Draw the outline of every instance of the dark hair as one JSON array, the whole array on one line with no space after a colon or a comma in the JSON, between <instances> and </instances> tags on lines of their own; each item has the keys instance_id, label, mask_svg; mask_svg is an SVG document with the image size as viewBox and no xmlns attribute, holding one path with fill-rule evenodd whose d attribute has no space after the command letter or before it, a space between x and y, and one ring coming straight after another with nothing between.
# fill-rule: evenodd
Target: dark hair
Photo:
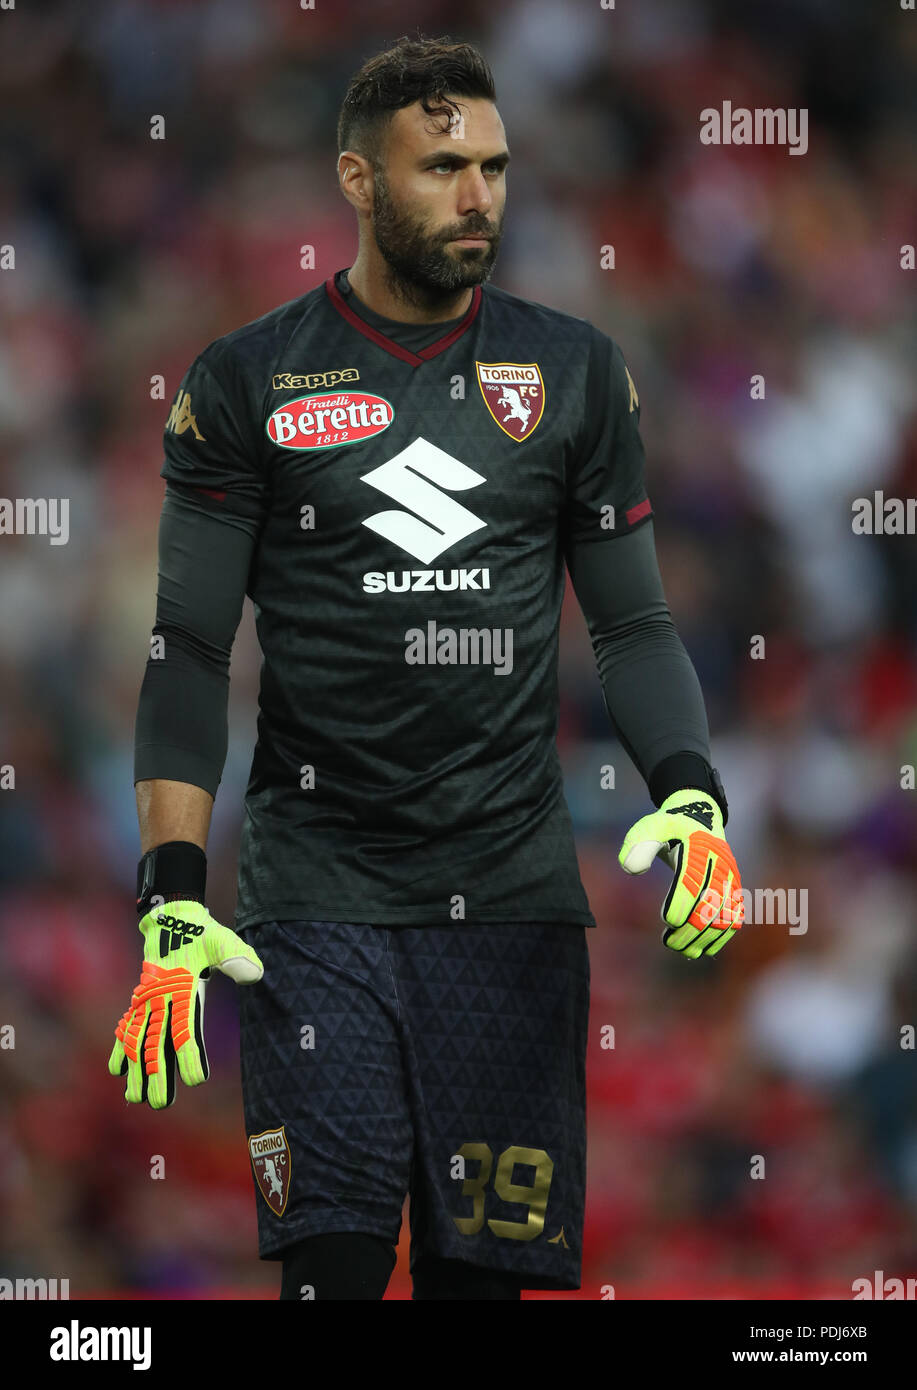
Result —
<instances>
[{"instance_id":1,"label":"dark hair","mask_svg":"<svg viewBox=\"0 0 917 1390\"><path fill-rule=\"evenodd\" d=\"M458 114L457 104L445 95L496 100L494 80L490 68L479 52L470 44L453 42L447 35L434 39L402 36L389 47L366 62L352 78L342 105L338 123L338 152L350 149L368 158L375 168L381 159L385 134L394 112L419 100L428 115L442 115L448 119Z\"/></svg>"}]
</instances>

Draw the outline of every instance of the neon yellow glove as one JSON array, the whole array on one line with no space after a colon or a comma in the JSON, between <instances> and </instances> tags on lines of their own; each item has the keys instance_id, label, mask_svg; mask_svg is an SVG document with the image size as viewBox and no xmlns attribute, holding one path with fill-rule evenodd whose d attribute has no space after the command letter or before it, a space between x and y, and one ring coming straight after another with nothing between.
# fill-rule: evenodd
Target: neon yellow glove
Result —
<instances>
[{"instance_id":1,"label":"neon yellow glove","mask_svg":"<svg viewBox=\"0 0 917 1390\"><path fill-rule=\"evenodd\" d=\"M218 969L240 984L258 982L264 973L260 958L235 932L215 921L200 901L174 900L152 909L138 923L145 942L141 981L133 991L130 1006L118 1024L107 1070L113 1075L127 1076L127 1102L148 1102L153 1109L169 1107L175 1099L175 1061L185 1086L196 1086L207 1080L210 1074L203 1035L204 987L212 969Z\"/></svg>"},{"instance_id":2,"label":"neon yellow glove","mask_svg":"<svg viewBox=\"0 0 917 1390\"><path fill-rule=\"evenodd\" d=\"M716 801L706 791L688 789L671 794L655 812L641 818L628 831L619 854L620 865L630 874L644 874L658 855L676 872L661 909L662 920L669 925L662 938L666 946L692 959L718 953L740 927L745 915L740 876L731 850L725 839L722 813Z\"/></svg>"}]
</instances>

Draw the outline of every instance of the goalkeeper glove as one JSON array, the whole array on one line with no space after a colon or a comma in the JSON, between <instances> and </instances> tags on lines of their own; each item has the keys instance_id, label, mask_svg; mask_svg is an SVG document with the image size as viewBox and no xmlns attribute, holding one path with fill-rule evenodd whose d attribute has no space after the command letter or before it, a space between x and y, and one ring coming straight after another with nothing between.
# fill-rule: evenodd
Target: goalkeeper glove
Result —
<instances>
[{"instance_id":1,"label":"goalkeeper glove","mask_svg":"<svg viewBox=\"0 0 917 1390\"><path fill-rule=\"evenodd\" d=\"M661 909L662 920L668 924L662 938L666 946L693 959L718 953L740 927L745 916L739 873L730 847L725 840L722 810L716 800L706 791L687 789L668 795L657 811L639 819L627 833L619 854L620 865L630 874L643 874L658 855L676 872Z\"/></svg>"},{"instance_id":2,"label":"goalkeeper glove","mask_svg":"<svg viewBox=\"0 0 917 1390\"><path fill-rule=\"evenodd\" d=\"M191 896L152 906L149 872L145 890L138 899L138 910L144 913L138 925L145 942L141 979L115 1032L116 1039L107 1068L113 1076L127 1076L126 1098L128 1102L148 1101L152 1109L168 1108L175 1099L175 1063L186 1086L200 1085L210 1076L203 1034L205 982L216 968L240 984L257 982L263 976L263 966L257 954L233 931L215 921L202 902ZM167 865L159 883L169 883L169 854L173 854L172 867L183 861L185 878L192 847L177 841L141 859L140 874L156 855ZM203 877L198 891L203 898Z\"/></svg>"}]
</instances>

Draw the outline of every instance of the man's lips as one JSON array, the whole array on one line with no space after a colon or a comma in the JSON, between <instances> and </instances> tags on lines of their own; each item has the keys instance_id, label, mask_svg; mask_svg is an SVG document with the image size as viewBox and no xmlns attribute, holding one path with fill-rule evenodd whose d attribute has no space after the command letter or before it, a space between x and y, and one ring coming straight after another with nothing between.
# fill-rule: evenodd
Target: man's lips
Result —
<instances>
[{"instance_id":1,"label":"man's lips","mask_svg":"<svg viewBox=\"0 0 917 1390\"><path fill-rule=\"evenodd\" d=\"M486 236L467 236L453 239L454 244L473 246L483 246L490 243L491 238Z\"/></svg>"}]
</instances>

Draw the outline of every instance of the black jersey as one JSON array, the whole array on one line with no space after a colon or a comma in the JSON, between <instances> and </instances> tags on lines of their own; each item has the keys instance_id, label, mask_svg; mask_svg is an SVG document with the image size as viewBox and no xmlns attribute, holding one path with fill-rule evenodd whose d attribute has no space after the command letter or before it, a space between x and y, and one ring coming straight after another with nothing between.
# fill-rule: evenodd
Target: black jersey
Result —
<instances>
[{"instance_id":1,"label":"black jersey","mask_svg":"<svg viewBox=\"0 0 917 1390\"><path fill-rule=\"evenodd\" d=\"M186 373L168 418L162 474L174 486L191 487L258 531L248 582L263 657L257 739L246 796L240 855L236 927L283 918L397 924L446 924L454 920L594 923L581 883L557 750L557 645L568 548L625 534L650 518L636 393L619 348L592 324L486 285L475 289L467 313L415 351L385 335L355 311L337 273L323 285L210 344Z\"/></svg>"}]
</instances>

